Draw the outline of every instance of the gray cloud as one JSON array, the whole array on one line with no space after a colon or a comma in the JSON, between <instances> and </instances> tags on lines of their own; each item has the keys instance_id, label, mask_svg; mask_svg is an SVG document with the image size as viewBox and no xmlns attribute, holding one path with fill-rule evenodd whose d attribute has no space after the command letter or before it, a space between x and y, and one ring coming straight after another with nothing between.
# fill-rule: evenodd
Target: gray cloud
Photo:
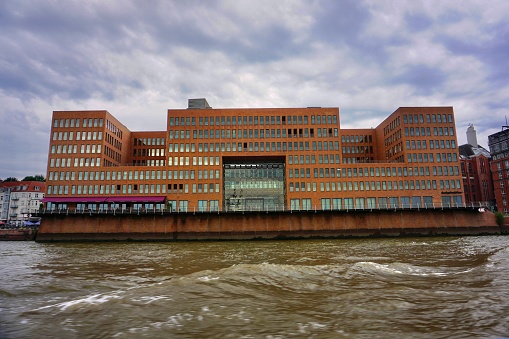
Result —
<instances>
[{"instance_id":1,"label":"gray cloud","mask_svg":"<svg viewBox=\"0 0 509 339\"><path fill-rule=\"evenodd\" d=\"M406 24L410 32L418 32L427 30L428 29L432 27L433 21L430 17L421 13L411 13L405 17Z\"/></svg>"},{"instance_id":2,"label":"gray cloud","mask_svg":"<svg viewBox=\"0 0 509 339\"><path fill-rule=\"evenodd\" d=\"M503 14L509 9L504 1L491 1L489 7L474 1L465 1L459 6L439 1L386 2L325 0L281 2L265 1L112 1L101 2L73 1L32 2L14 1L0 3L0 123L4 131L0 135L0 178L11 176L21 177L45 172L51 112L55 110L77 109L107 109L132 130L158 130L165 122L165 109L184 107L189 97L207 97L213 107L277 107L340 106L342 126L351 128L375 125L400 106L451 105L455 107L459 141L464 142L463 130L471 122L476 123L480 141L499 128L507 114L509 63L508 25ZM487 113L494 117L488 121L484 120Z\"/></svg>"},{"instance_id":3,"label":"gray cloud","mask_svg":"<svg viewBox=\"0 0 509 339\"><path fill-rule=\"evenodd\" d=\"M412 65L404 68L402 74L395 76L392 81L397 84L406 84L412 86L416 95L428 96L441 89L448 76L444 72L438 69L429 67L425 65Z\"/></svg>"}]
</instances>

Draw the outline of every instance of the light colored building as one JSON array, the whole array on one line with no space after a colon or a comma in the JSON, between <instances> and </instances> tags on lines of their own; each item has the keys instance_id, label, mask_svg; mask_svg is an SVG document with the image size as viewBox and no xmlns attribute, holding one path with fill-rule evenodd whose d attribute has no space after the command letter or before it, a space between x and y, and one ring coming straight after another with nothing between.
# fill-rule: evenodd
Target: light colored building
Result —
<instances>
[{"instance_id":1,"label":"light colored building","mask_svg":"<svg viewBox=\"0 0 509 339\"><path fill-rule=\"evenodd\" d=\"M25 221L29 220L32 215L36 214L39 209L45 195L46 187L46 183L37 181L21 181L17 182L10 182L0 183L0 221L20 225Z\"/></svg>"}]
</instances>

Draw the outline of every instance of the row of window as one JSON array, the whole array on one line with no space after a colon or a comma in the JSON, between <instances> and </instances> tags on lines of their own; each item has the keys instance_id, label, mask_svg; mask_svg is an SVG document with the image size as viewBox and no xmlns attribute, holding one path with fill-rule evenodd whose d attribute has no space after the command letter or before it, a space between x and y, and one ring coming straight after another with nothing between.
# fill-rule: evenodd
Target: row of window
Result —
<instances>
[{"instance_id":1,"label":"row of window","mask_svg":"<svg viewBox=\"0 0 509 339\"><path fill-rule=\"evenodd\" d=\"M359 157L351 157L343 156L342 163L344 164L363 163L374 163L374 158L373 156Z\"/></svg>"},{"instance_id":2,"label":"row of window","mask_svg":"<svg viewBox=\"0 0 509 339\"><path fill-rule=\"evenodd\" d=\"M77 131L76 134L76 140L102 140L102 131ZM70 140L70 141L74 140L74 132L72 131L66 131L64 132L53 132L52 139L53 140L57 140L59 141L63 140L65 141Z\"/></svg>"},{"instance_id":3,"label":"row of window","mask_svg":"<svg viewBox=\"0 0 509 339\"><path fill-rule=\"evenodd\" d=\"M74 158L74 163L73 167L97 167L101 166L101 159L99 158ZM52 168L62 168L71 167L71 158L50 158L50 162L49 167Z\"/></svg>"},{"instance_id":4,"label":"row of window","mask_svg":"<svg viewBox=\"0 0 509 339\"><path fill-rule=\"evenodd\" d=\"M426 114L426 123L453 123L453 119L452 114ZM424 118L423 114L404 114L403 117L403 123L406 124L416 124L420 123L420 124L424 123Z\"/></svg>"},{"instance_id":5,"label":"row of window","mask_svg":"<svg viewBox=\"0 0 509 339\"><path fill-rule=\"evenodd\" d=\"M433 197L429 196L396 197L338 198L322 198L318 206L312 204L312 199L308 198L298 199L291 199L289 208L292 210L312 210L316 209L327 210L337 210L403 208L429 208L441 206L450 207L463 206L462 196L456 195L451 196L443 196L440 204L433 202ZM197 208L189 205L189 200L168 200L166 204L138 203L104 203L100 204L94 203L77 203L75 208L79 211L98 211L119 210L160 211L164 209L173 212L182 212L195 211L202 212L213 211L211 212L219 211L219 200L199 200ZM65 210L68 208L66 203L47 203L47 210Z\"/></svg>"},{"instance_id":6,"label":"row of window","mask_svg":"<svg viewBox=\"0 0 509 339\"><path fill-rule=\"evenodd\" d=\"M319 184L320 192L361 191L385 191L408 190L435 190L439 189L443 190L452 189L461 190L461 180L401 180L399 181L364 181L342 182L338 181L334 182L289 182L289 192L316 192Z\"/></svg>"},{"instance_id":7,"label":"row of window","mask_svg":"<svg viewBox=\"0 0 509 339\"><path fill-rule=\"evenodd\" d=\"M233 129L199 130L193 130L192 137L194 139L230 139L242 138L246 139L273 138L290 138L315 137L315 129L301 128L299 129ZM169 140L178 139L191 139L191 130L169 130ZM316 131L316 136L320 138L323 137L338 137L339 132L338 128L318 128Z\"/></svg>"},{"instance_id":8,"label":"row of window","mask_svg":"<svg viewBox=\"0 0 509 339\"><path fill-rule=\"evenodd\" d=\"M23 199L30 198L39 199L40 196L39 193L34 193L30 192L28 193L13 193L10 195L10 199L15 200L19 199L19 198ZM40 190L40 186L36 186L32 189L39 191ZM2 193L0 196L0 200L1 202L4 198L4 196ZM43 194L41 194L41 199L43 196Z\"/></svg>"},{"instance_id":9,"label":"row of window","mask_svg":"<svg viewBox=\"0 0 509 339\"><path fill-rule=\"evenodd\" d=\"M51 154L78 154L78 146L80 146L80 154L99 153L101 153L101 144L83 144L79 145L75 144L74 145L70 144L69 145L63 144L65 145L52 145L50 150Z\"/></svg>"},{"instance_id":10,"label":"row of window","mask_svg":"<svg viewBox=\"0 0 509 339\"><path fill-rule=\"evenodd\" d=\"M496 166L497 166L497 170L499 171L503 169L505 166L505 169L509 169L509 161L507 160L503 162L502 161L497 163Z\"/></svg>"},{"instance_id":11,"label":"row of window","mask_svg":"<svg viewBox=\"0 0 509 339\"><path fill-rule=\"evenodd\" d=\"M342 135L341 138L342 143L372 143L372 136L370 135Z\"/></svg>"},{"instance_id":12,"label":"row of window","mask_svg":"<svg viewBox=\"0 0 509 339\"><path fill-rule=\"evenodd\" d=\"M384 143L385 147L387 147L393 143L396 142L401 139L402 131L399 129L394 132L394 133L390 135L386 138L384 139Z\"/></svg>"},{"instance_id":13,"label":"row of window","mask_svg":"<svg viewBox=\"0 0 509 339\"><path fill-rule=\"evenodd\" d=\"M435 207L435 203L433 201L433 197L429 196L414 196L410 197L370 197L366 198L362 197L358 198L320 198L320 206L313 206L311 199L307 198L301 199L291 199L290 206L292 210L311 210L315 209L328 210L342 210L361 209L394 208L428 208ZM441 206L450 207L454 206L455 207L463 205L462 196L458 195L453 195L451 196L442 196Z\"/></svg>"},{"instance_id":14,"label":"row of window","mask_svg":"<svg viewBox=\"0 0 509 339\"><path fill-rule=\"evenodd\" d=\"M427 166L425 167L382 167L360 168L314 168L313 171L314 178L328 178L385 177L439 176L459 176L459 166ZM131 171L98 171L72 172L66 171L54 172L50 171L48 174L48 181L57 180L75 180L77 175L78 180L102 180L152 180L195 179L195 170L147 170ZM311 168L288 168L289 178L310 178L311 174ZM198 170L198 179L220 179L220 170ZM205 157L201 161L201 165L210 163L218 165L219 157ZM292 162L296 164L303 164L304 159L303 156L298 157L294 156ZM200 164L200 157L192 161ZM305 161L306 165L310 159L307 156Z\"/></svg>"},{"instance_id":15,"label":"row of window","mask_svg":"<svg viewBox=\"0 0 509 339\"><path fill-rule=\"evenodd\" d=\"M389 167L385 173L385 168L382 168L382 174L379 168L371 168L369 172L366 168L364 174L361 168L358 173L356 168L341 169L337 168L313 168L313 178L333 178L370 177L374 177L385 176L389 177L394 176L402 177L413 176L428 176L432 173L433 176L459 176L459 171L457 166L432 166L432 171L430 174L430 167L410 168L396 168L392 168L392 176ZM311 168L301 168L291 169L290 167L288 177L291 178L311 178Z\"/></svg>"},{"instance_id":16,"label":"row of window","mask_svg":"<svg viewBox=\"0 0 509 339\"><path fill-rule=\"evenodd\" d=\"M509 142L506 140L504 140L499 142L490 144L490 150L493 152L491 153L496 153L503 152L509 150Z\"/></svg>"},{"instance_id":17,"label":"row of window","mask_svg":"<svg viewBox=\"0 0 509 339\"><path fill-rule=\"evenodd\" d=\"M220 185L216 183L199 183L191 185L191 192L189 192L189 184L143 184L101 185L48 185L48 194L55 195L66 195L70 194L75 195L99 195L122 194L160 194L199 193L220 193Z\"/></svg>"},{"instance_id":18,"label":"row of window","mask_svg":"<svg viewBox=\"0 0 509 339\"><path fill-rule=\"evenodd\" d=\"M437 180L401 180L399 181L385 181L323 182L289 182L289 192L316 192L318 185L321 192L362 191L381 191L414 190L447 190L451 189L461 190L461 180L438 180L438 187ZM189 193L189 184L154 184L85 185L71 185L70 194L85 195L132 194L167 194ZM279 189L282 182L275 181L267 182L249 181L240 183L243 189ZM220 185L217 183L193 183L191 193L220 193ZM69 185L48 185L48 194L55 195L69 195Z\"/></svg>"},{"instance_id":19,"label":"row of window","mask_svg":"<svg viewBox=\"0 0 509 339\"><path fill-rule=\"evenodd\" d=\"M165 151L164 149L160 149L148 148L147 149L143 148L144 149L133 149L133 156L136 157L147 157L166 156Z\"/></svg>"},{"instance_id":20,"label":"row of window","mask_svg":"<svg viewBox=\"0 0 509 339\"><path fill-rule=\"evenodd\" d=\"M76 172L78 181L92 181L139 180L152 180L195 179L195 171L184 170L176 171L147 170L145 171L92 171L68 172L70 171L52 172L48 172L48 181L59 180L73 181L76 180ZM220 170L198 170L196 179L220 179Z\"/></svg>"},{"instance_id":21,"label":"row of window","mask_svg":"<svg viewBox=\"0 0 509 339\"><path fill-rule=\"evenodd\" d=\"M64 118L60 119L54 119L53 126L54 127L64 128L71 127L75 127L79 128L81 119L79 118L74 119L74 118L68 119L70 118L62 119ZM102 127L103 125L103 119L101 118L83 118L82 120L83 122L82 127Z\"/></svg>"},{"instance_id":22,"label":"row of window","mask_svg":"<svg viewBox=\"0 0 509 339\"><path fill-rule=\"evenodd\" d=\"M117 164L121 163L121 154L115 150L110 148L107 146L105 146L104 149L104 154L112 159L114 159L115 160ZM104 159L104 166L111 166L114 164L112 163L106 159Z\"/></svg>"},{"instance_id":23,"label":"row of window","mask_svg":"<svg viewBox=\"0 0 509 339\"><path fill-rule=\"evenodd\" d=\"M122 130L108 120L106 122L106 129L113 133L116 136L121 139L122 139L122 134L123 134Z\"/></svg>"},{"instance_id":24,"label":"row of window","mask_svg":"<svg viewBox=\"0 0 509 339\"><path fill-rule=\"evenodd\" d=\"M435 153L407 153L407 162L410 163L435 163ZM457 162L458 158L457 153L436 153L436 163L445 162Z\"/></svg>"},{"instance_id":25,"label":"row of window","mask_svg":"<svg viewBox=\"0 0 509 339\"><path fill-rule=\"evenodd\" d=\"M250 152L291 151L318 151L339 150L339 142L328 141L314 141L310 143L308 142L264 142L224 143L197 143L197 149L195 143L168 144L168 153L181 153L188 152L193 153L197 151L200 152Z\"/></svg>"},{"instance_id":26,"label":"row of window","mask_svg":"<svg viewBox=\"0 0 509 339\"><path fill-rule=\"evenodd\" d=\"M136 166L144 166L157 167L161 167L166 166L166 161L162 159L157 159L153 160L134 160L132 164L129 165Z\"/></svg>"},{"instance_id":27,"label":"row of window","mask_svg":"<svg viewBox=\"0 0 509 339\"><path fill-rule=\"evenodd\" d=\"M411 127L409 128L405 127L404 131L404 135L407 136L431 136L431 131L430 127L420 127L422 128L415 127L417 128ZM454 128L452 127L446 128L448 127L434 127L433 130L433 135L436 136L454 136Z\"/></svg>"},{"instance_id":28,"label":"row of window","mask_svg":"<svg viewBox=\"0 0 509 339\"><path fill-rule=\"evenodd\" d=\"M456 149L456 141L454 140L429 140L429 149ZM407 140L406 143L406 149L409 150L418 150L422 149L426 150L427 149L428 141L426 140Z\"/></svg>"},{"instance_id":29,"label":"row of window","mask_svg":"<svg viewBox=\"0 0 509 339\"><path fill-rule=\"evenodd\" d=\"M499 159L509 158L509 152L505 152L503 153L493 154L492 157L492 161L501 160Z\"/></svg>"},{"instance_id":30,"label":"row of window","mask_svg":"<svg viewBox=\"0 0 509 339\"><path fill-rule=\"evenodd\" d=\"M76 134L76 141L84 140L102 140L103 136L102 131L85 132L77 131ZM74 139L74 132L53 132L52 139L56 141L68 141L66 140L73 141ZM120 150L122 149L122 143L114 138L110 135L106 133L105 141L112 145L114 147Z\"/></svg>"},{"instance_id":31,"label":"row of window","mask_svg":"<svg viewBox=\"0 0 509 339\"><path fill-rule=\"evenodd\" d=\"M134 146L154 146L165 145L165 138L133 138Z\"/></svg>"},{"instance_id":32,"label":"row of window","mask_svg":"<svg viewBox=\"0 0 509 339\"><path fill-rule=\"evenodd\" d=\"M111 145L115 148L119 150L122 150L122 142L116 139L112 136L110 134L106 133L105 141Z\"/></svg>"},{"instance_id":33,"label":"row of window","mask_svg":"<svg viewBox=\"0 0 509 339\"><path fill-rule=\"evenodd\" d=\"M364 154L373 153L373 146L343 146L342 148L342 152L345 154Z\"/></svg>"},{"instance_id":34,"label":"row of window","mask_svg":"<svg viewBox=\"0 0 509 339\"><path fill-rule=\"evenodd\" d=\"M127 210L134 211L160 211L165 210L173 212L187 212L189 205L187 200L181 200L177 202L176 200L169 200L165 203L135 203L137 202L119 204L114 202L108 203L76 203L76 211L104 211L119 210L123 211ZM219 200L198 200L198 211L200 212L213 211L211 212L219 211ZM46 210L67 210L69 206L65 203L47 203Z\"/></svg>"},{"instance_id":35,"label":"row of window","mask_svg":"<svg viewBox=\"0 0 509 339\"><path fill-rule=\"evenodd\" d=\"M309 124L309 120L311 120L311 124L338 124L338 115L313 115L309 118L307 115L275 116L256 116L245 116L241 117L233 116L222 116L200 117L198 119L199 126L218 126L265 125L296 125ZM169 126L196 126L196 117L169 117Z\"/></svg>"},{"instance_id":36,"label":"row of window","mask_svg":"<svg viewBox=\"0 0 509 339\"><path fill-rule=\"evenodd\" d=\"M384 136L388 135L388 134L394 130L399 126L400 126L400 117L397 117L391 121L384 129Z\"/></svg>"},{"instance_id":37,"label":"row of window","mask_svg":"<svg viewBox=\"0 0 509 339\"><path fill-rule=\"evenodd\" d=\"M83 144L79 145L75 144L73 145L71 144L67 145L52 145L50 151L51 154L100 154L102 146L101 144ZM116 150L111 149L106 146L104 154L120 162L121 154L115 151ZM164 150L154 149L150 149L146 151L148 152L143 152L143 156L164 156L165 154ZM79 146L79 152L77 151Z\"/></svg>"}]
</instances>

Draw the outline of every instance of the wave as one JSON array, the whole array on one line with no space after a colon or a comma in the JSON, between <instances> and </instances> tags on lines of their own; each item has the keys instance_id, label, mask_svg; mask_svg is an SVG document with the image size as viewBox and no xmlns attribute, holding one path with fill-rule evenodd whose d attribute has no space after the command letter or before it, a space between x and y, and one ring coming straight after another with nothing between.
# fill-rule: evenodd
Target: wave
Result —
<instances>
[{"instance_id":1,"label":"wave","mask_svg":"<svg viewBox=\"0 0 509 339\"><path fill-rule=\"evenodd\" d=\"M123 303L135 305L160 304L175 300L185 300L199 297L208 298L240 296L262 298L272 298L282 292L299 293L312 293L317 290L328 291L336 291L348 286L362 286L370 281L379 280L394 281L394 278L431 277L445 277L450 275L467 274L474 268L460 270L448 267L415 266L411 264L398 262L388 263L381 263L373 261L360 261L353 263L344 263L320 265L301 265L268 263L250 264L237 264L217 270L204 270L178 277L169 277L165 280L111 291L104 293L95 293L69 300L50 304L34 309L29 312L79 312L99 306L103 307L115 303Z\"/></svg>"}]
</instances>

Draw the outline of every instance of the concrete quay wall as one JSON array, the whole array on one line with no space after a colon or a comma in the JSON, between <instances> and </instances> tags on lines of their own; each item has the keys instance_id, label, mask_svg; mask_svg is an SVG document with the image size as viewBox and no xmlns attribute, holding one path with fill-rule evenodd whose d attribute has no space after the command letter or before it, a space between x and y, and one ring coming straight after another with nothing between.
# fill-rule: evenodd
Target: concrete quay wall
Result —
<instances>
[{"instance_id":1,"label":"concrete quay wall","mask_svg":"<svg viewBox=\"0 0 509 339\"><path fill-rule=\"evenodd\" d=\"M144 241L215 240L310 238L398 236L500 234L505 232L496 223L493 213L466 209L435 210L401 210L345 211L320 211L276 212L194 213L100 214L45 214L35 240L40 242L63 241Z\"/></svg>"}]
</instances>

